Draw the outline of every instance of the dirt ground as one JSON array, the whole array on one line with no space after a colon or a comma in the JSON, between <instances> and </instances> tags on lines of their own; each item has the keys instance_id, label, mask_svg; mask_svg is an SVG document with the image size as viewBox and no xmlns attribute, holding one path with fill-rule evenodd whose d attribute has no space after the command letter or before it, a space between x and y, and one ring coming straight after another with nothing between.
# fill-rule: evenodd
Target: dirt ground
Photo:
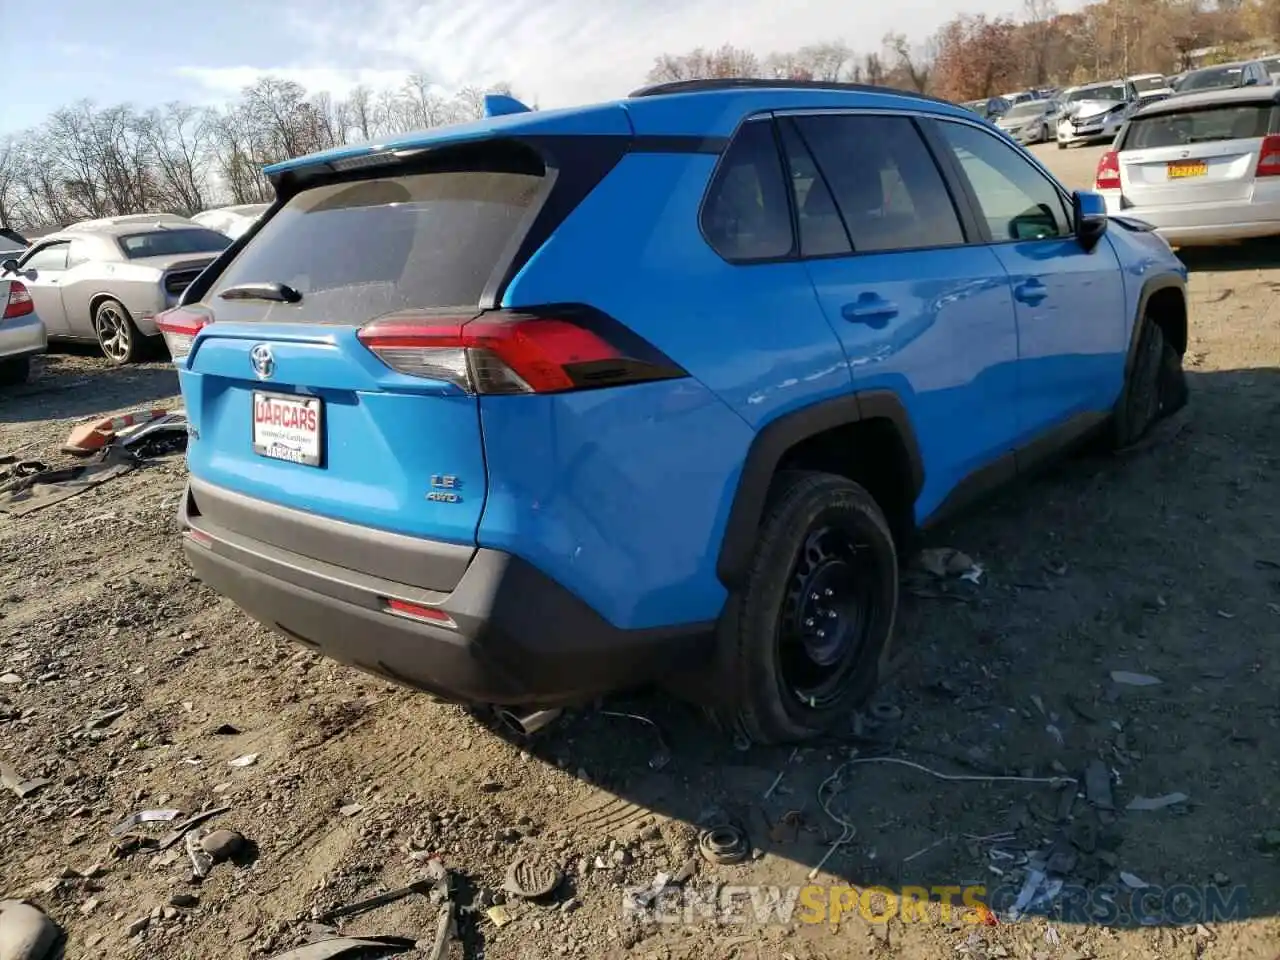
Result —
<instances>
[{"instance_id":1,"label":"dirt ground","mask_svg":"<svg viewBox=\"0 0 1280 960\"><path fill-rule=\"evenodd\" d=\"M66 957L213 958L273 956L314 936L323 911L419 880L432 853L457 873L465 909L451 957L793 958L1259 958L1280 957L1280 337L1280 244L1184 255L1192 267L1191 406L1147 444L1120 457L1076 459L935 537L934 545L961 549L986 569L979 583L910 579L897 635L897 668L876 699L880 709L839 740L802 750L739 750L689 708L656 694L635 694L571 713L531 743L514 743L468 713L339 667L274 637L192 579L180 555L173 518L184 475L181 457L161 459L74 499L23 518L0 518L0 758L20 776L51 781L24 799L0 790L0 896L37 902L67 930ZM88 354L52 353L29 385L0 395L0 452L61 462L57 448L77 420L176 397L176 379L162 363L117 372ZM1039 862L1066 882L1047 914L988 926L968 911L871 924L856 906L838 918L799 907L787 923L768 912L822 862L840 831L833 815L857 830L814 874L844 904L843 886L985 886L993 906L1008 906ZM186 814L229 806L201 827L240 830L248 844L195 886L184 845L119 851L109 829L137 809L176 808ZM657 902L665 923L624 904L624 891L689 864L697 866L685 889L747 902L736 914L682 913L671 889ZM341 931L432 939L438 908L416 895L337 923ZM730 817L745 827L752 850L745 863L718 866L694 855L698 829ZM548 903L502 893L507 867L519 856L565 873ZM1098 809L1080 785L1020 780L1080 777L1094 759L1111 771L1115 810ZM1097 151L1038 151L1074 187L1088 184ZM1158 810L1126 810L1133 799L1185 794ZM1115 683L1113 670L1152 675L1159 685ZM134 832L161 839L174 824L160 822ZM887 757L973 780L945 780ZM1204 915L1214 903L1237 908L1233 917Z\"/></svg>"}]
</instances>

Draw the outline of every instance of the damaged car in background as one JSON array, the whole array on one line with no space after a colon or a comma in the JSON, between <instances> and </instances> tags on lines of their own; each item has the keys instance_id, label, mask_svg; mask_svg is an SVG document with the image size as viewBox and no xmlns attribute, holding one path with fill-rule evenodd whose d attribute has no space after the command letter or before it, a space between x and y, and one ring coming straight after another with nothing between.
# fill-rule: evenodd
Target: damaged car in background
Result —
<instances>
[{"instance_id":1,"label":"damaged car in background","mask_svg":"<svg viewBox=\"0 0 1280 960\"><path fill-rule=\"evenodd\" d=\"M1015 106L996 121L996 126L1022 145L1042 143L1054 139L1054 125L1060 109L1059 101L1039 99L1026 101Z\"/></svg>"},{"instance_id":2,"label":"damaged car in background","mask_svg":"<svg viewBox=\"0 0 1280 960\"><path fill-rule=\"evenodd\" d=\"M1138 105L1139 95L1133 84L1125 79L1071 88L1064 92L1062 105L1057 126L1056 137L1058 148L1062 150L1074 144L1082 144L1113 140L1128 117Z\"/></svg>"},{"instance_id":3,"label":"damaged car in background","mask_svg":"<svg viewBox=\"0 0 1280 960\"><path fill-rule=\"evenodd\" d=\"M80 222L39 239L18 257L0 262L0 279L21 281L31 298L50 340L96 342L109 362L119 365L137 361L162 344L153 316L175 305L189 284L233 241L227 236L176 215L142 214Z\"/></svg>"}]
</instances>

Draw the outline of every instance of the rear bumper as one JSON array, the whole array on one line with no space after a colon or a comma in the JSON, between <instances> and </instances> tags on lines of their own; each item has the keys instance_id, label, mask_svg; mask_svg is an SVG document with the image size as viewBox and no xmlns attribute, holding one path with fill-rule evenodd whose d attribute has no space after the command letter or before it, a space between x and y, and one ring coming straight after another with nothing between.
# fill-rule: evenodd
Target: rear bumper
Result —
<instances>
[{"instance_id":1,"label":"rear bumper","mask_svg":"<svg viewBox=\"0 0 1280 960\"><path fill-rule=\"evenodd\" d=\"M700 624L653 630L626 630L611 624L562 586L516 556L485 549L477 550L453 589L446 593L425 590L313 559L226 529L201 515L189 488L179 511L186 557L201 580L271 629L325 655L375 675L458 702L525 706L561 706L656 680L705 661L711 651L714 625ZM388 598L431 607L448 617L451 625L440 625L387 612Z\"/></svg>"},{"instance_id":2,"label":"rear bumper","mask_svg":"<svg viewBox=\"0 0 1280 960\"><path fill-rule=\"evenodd\" d=\"M0 325L0 359L16 359L42 353L47 349L46 331L42 322L36 314L29 314L25 316L3 321Z\"/></svg>"},{"instance_id":3,"label":"rear bumper","mask_svg":"<svg viewBox=\"0 0 1280 960\"><path fill-rule=\"evenodd\" d=\"M1257 203L1250 201L1197 203L1160 206L1135 205L1122 200L1119 191L1107 191L1106 198L1108 212L1132 217L1148 222L1171 244L1188 246L1238 240L1243 240L1280 235L1280 201Z\"/></svg>"}]
</instances>

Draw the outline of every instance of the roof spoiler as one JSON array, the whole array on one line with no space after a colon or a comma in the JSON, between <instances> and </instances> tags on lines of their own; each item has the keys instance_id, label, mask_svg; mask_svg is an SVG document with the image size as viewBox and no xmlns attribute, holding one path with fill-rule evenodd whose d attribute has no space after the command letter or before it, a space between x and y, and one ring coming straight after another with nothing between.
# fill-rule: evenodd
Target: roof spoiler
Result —
<instances>
[{"instance_id":1,"label":"roof spoiler","mask_svg":"<svg viewBox=\"0 0 1280 960\"><path fill-rule=\"evenodd\" d=\"M484 112L486 117L494 117L515 114L532 112L531 108L512 96L501 94L487 94L484 98Z\"/></svg>"}]
</instances>

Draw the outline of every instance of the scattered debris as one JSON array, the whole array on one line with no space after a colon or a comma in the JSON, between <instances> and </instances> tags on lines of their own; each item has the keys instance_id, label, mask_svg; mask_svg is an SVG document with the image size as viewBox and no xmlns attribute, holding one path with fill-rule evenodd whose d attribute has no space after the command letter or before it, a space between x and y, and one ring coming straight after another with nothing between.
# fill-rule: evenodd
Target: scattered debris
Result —
<instances>
[{"instance_id":1,"label":"scattered debris","mask_svg":"<svg viewBox=\"0 0 1280 960\"><path fill-rule=\"evenodd\" d=\"M347 953L380 949L399 954L414 949L416 941L408 938L392 936L376 936L374 937L337 937L313 942L277 955L271 960L333 960Z\"/></svg>"},{"instance_id":2,"label":"scattered debris","mask_svg":"<svg viewBox=\"0 0 1280 960\"><path fill-rule=\"evenodd\" d=\"M1136 797L1126 805L1126 810L1133 811L1157 811L1178 804L1185 803L1189 798L1187 794L1179 792L1169 794L1152 798Z\"/></svg>"},{"instance_id":3,"label":"scattered debris","mask_svg":"<svg viewBox=\"0 0 1280 960\"><path fill-rule=\"evenodd\" d=\"M0 684L11 685L15 685L22 682L22 678L19 674L12 672L6 672L0 676Z\"/></svg>"},{"instance_id":4,"label":"scattered debris","mask_svg":"<svg viewBox=\"0 0 1280 960\"><path fill-rule=\"evenodd\" d=\"M260 754L256 753L251 753L236 758L228 762L229 766L237 768L244 768L253 765L258 761Z\"/></svg>"},{"instance_id":5,"label":"scattered debris","mask_svg":"<svg viewBox=\"0 0 1280 960\"><path fill-rule=\"evenodd\" d=\"M245 845L245 838L238 832L225 829L220 829L210 833L200 840L200 847L217 861L229 859L235 856Z\"/></svg>"},{"instance_id":6,"label":"scattered debris","mask_svg":"<svg viewBox=\"0 0 1280 960\"><path fill-rule=\"evenodd\" d=\"M352 803L340 807L338 813L347 818L353 817L363 812L364 806L359 803Z\"/></svg>"},{"instance_id":7,"label":"scattered debris","mask_svg":"<svg viewBox=\"0 0 1280 960\"><path fill-rule=\"evenodd\" d=\"M763 799L767 800L775 791L781 783L785 775L786 767L791 765L795 761L799 754L799 748L793 748L782 770L780 770L772 783L763 795Z\"/></svg>"},{"instance_id":8,"label":"scattered debris","mask_svg":"<svg viewBox=\"0 0 1280 960\"><path fill-rule=\"evenodd\" d=\"M1280 830L1272 829L1262 833L1258 840L1258 847L1261 852L1268 853L1280 853Z\"/></svg>"},{"instance_id":9,"label":"scattered debris","mask_svg":"<svg viewBox=\"0 0 1280 960\"><path fill-rule=\"evenodd\" d=\"M961 551L951 548L926 548L917 555L917 565L926 572L940 579L954 577L977 584L984 572L983 567Z\"/></svg>"},{"instance_id":10,"label":"scattered debris","mask_svg":"<svg viewBox=\"0 0 1280 960\"><path fill-rule=\"evenodd\" d=\"M73 428L60 451L73 456L85 457L101 451L110 445L120 431L158 420L169 415L169 411L155 408L135 411L113 417L103 417L98 420L80 424Z\"/></svg>"},{"instance_id":11,"label":"scattered debris","mask_svg":"<svg viewBox=\"0 0 1280 960\"><path fill-rule=\"evenodd\" d=\"M903 710L896 705L882 702L877 702L868 709L870 717L880 723L885 723L889 724L899 722L903 716Z\"/></svg>"},{"instance_id":12,"label":"scattered debris","mask_svg":"<svg viewBox=\"0 0 1280 960\"><path fill-rule=\"evenodd\" d=\"M214 857L204 849L196 833L188 833L185 838L185 849L191 864L193 879L199 881L206 878L214 865Z\"/></svg>"},{"instance_id":13,"label":"scattered debris","mask_svg":"<svg viewBox=\"0 0 1280 960\"><path fill-rule=\"evenodd\" d=\"M315 916L317 922L328 923L336 919L352 916L416 895L429 896L435 883L430 880L418 880L406 886L353 903L335 908Z\"/></svg>"},{"instance_id":14,"label":"scattered debris","mask_svg":"<svg viewBox=\"0 0 1280 960\"><path fill-rule=\"evenodd\" d=\"M194 894L180 892L172 895L169 901L170 905L179 908L195 908L199 903L199 897Z\"/></svg>"},{"instance_id":15,"label":"scattered debris","mask_svg":"<svg viewBox=\"0 0 1280 960\"><path fill-rule=\"evenodd\" d=\"M182 815L182 811L177 809L159 809L155 810L141 810L130 815L110 829L109 834L113 837L119 837L140 825L144 823L165 822L171 822Z\"/></svg>"},{"instance_id":16,"label":"scattered debris","mask_svg":"<svg viewBox=\"0 0 1280 960\"><path fill-rule=\"evenodd\" d=\"M0 904L0 959L5 960L40 960L48 955L61 934L59 927L42 910L26 902L15 900L2 900Z\"/></svg>"},{"instance_id":17,"label":"scattered debris","mask_svg":"<svg viewBox=\"0 0 1280 960\"><path fill-rule=\"evenodd\" d=\"M82 464L60 469L50 469L41 463L33 463L30 470L0 482L0 513L18 517L24 516L73 497L134 469L139 463L138 459L126 451L109 448L104 459L99 463L86 465Z\"/></svg>"},{"instance_id":18,"label":"scattered debris","mask_svg":"<svg viewBox=\"0 0 1280 960\"><path fill-rule=\"evenodd\" d=\"M505 876L504 889L517 896L527 899L538 899L549 895L559 886L563 879L563 873L552 864L526 856L520 856L510 864Z\"/></svg>"},{"instance_id":19,"label":"scattered debris","mask_svg":"<svg viewBox=\"0 0 1280 960\"><path fill-rule=\"evenodd\" d=\"M658 750L650 759L648 764L651 769L656 771L665 768L672 758L671 752L660 726L654 721L649 718L639 714L615 711L601 710L601 715L610 717L634 720L645 724L653 729L658 743Z\"/></svg>"},{"instance_id":20,"label":"scattered debris","mask_svg":"<svg viewBox=\"0 0 1280 960\"><path fill-rule=\"evenodd\" d=\"M1094 758L1086 767L1084 775L1086 796L1089 802L1099 809L1104 810L1114 810L1114 804L1111 787L1111 773L1100 759Z\"/></svg>"},{"instance_id":21,"label":"scattered debris","mask_svg":"<svg viewBox=\"0 0 1280 960\"><path fill-rule=\"evenodd\" d=\"M1124 885L1133 890L1147 889L1150 885L1145 881L1133 874L1128 872L1120 871L1119 878Z\"/></svg>"},{"instance_id":22,"label":"scattered debris","mask_svg":"<svg viewBox=\"0 0 1280 960\"><path fill-rule=\"evenodd\" d=\"M1111 672L1110 677L1113 682L1122 685L1142 687L1159 685L1163 682L1158 678L1150 675L1126 671L1119 670Z\"/></svg>"},{"instance_id":23,"label":"scattered debris","mask_svg":"<svg viewBox=\"0 0 1280 960\"><path fill-rule=\"evenodd\" d=\"M215 817L228 812L233 808L229 804L219 807L204 811L194 815L179 825L172 831L158 844L161 851L167 850L182 839L193 828Z\"/></svg>"},{"instance_id":24,"label":"scattered debris","mask_svg":"<svg viewBox=\"0 0 1280 960\"><path fill-rule=\"evenodd\" d=\"M126 935L131 938L138 936L147 930L150 925L151 919L149 915L146 915L133 920L126 929Z\"/></svg>"},{"instance_id":25,"label":"scattered debris","mask_svg":"<svg viewBox=\"0 0 1280 960\"><path fill-rule=\"evenodd\" d=\"M24 799L53 782L46 778L37 778L23 779L12 767L0 761L0 785L16 794L19 799Z\"/></svg>"},{"instance_id":26,"label":"scattered debris","mask_svg":"<svg viewBox=\"0 0 1280 960\"><path fill-rule=\"evenodd\" d=\"M711 862L724 865L738 864L746 860L750 853L750 846L745 832L735 824L724 823L701 832L698 841L698 847L704 858Z\"/></svg>"},{"instance_id":27,"label":"scattered debris","mask_svg":"<svg viewBox=\"0 0 1280 960\"><path fill-rule=\"evenodd\" d=\"M498 905L487 908L486 915L495 926L500 928L510 923L512 918L504 906Z\"/></svg>"},{"instance_id":28,"label":"scattered debris","mask_svg":"<svg viewBox=\"0 0 1280 960\"><path fill-rule=\"evenodd\" d=\"M224 736L238 735L242 732L236 727L229 723L223 723L215 727L211 732L213 735Z\"/></svg>"},{"instance_id":29,"label":"scattered debris","mask_svg":"<svg viewBox=\"0 0 1280 960\"><path fill-rule=\"evenodd\" d=\"M127 708L121 707L98 715L90 719L86 724L86 729L91 730L100 729L108 726L122 715L127 712Z\"/></svg>"}]
</instances>

